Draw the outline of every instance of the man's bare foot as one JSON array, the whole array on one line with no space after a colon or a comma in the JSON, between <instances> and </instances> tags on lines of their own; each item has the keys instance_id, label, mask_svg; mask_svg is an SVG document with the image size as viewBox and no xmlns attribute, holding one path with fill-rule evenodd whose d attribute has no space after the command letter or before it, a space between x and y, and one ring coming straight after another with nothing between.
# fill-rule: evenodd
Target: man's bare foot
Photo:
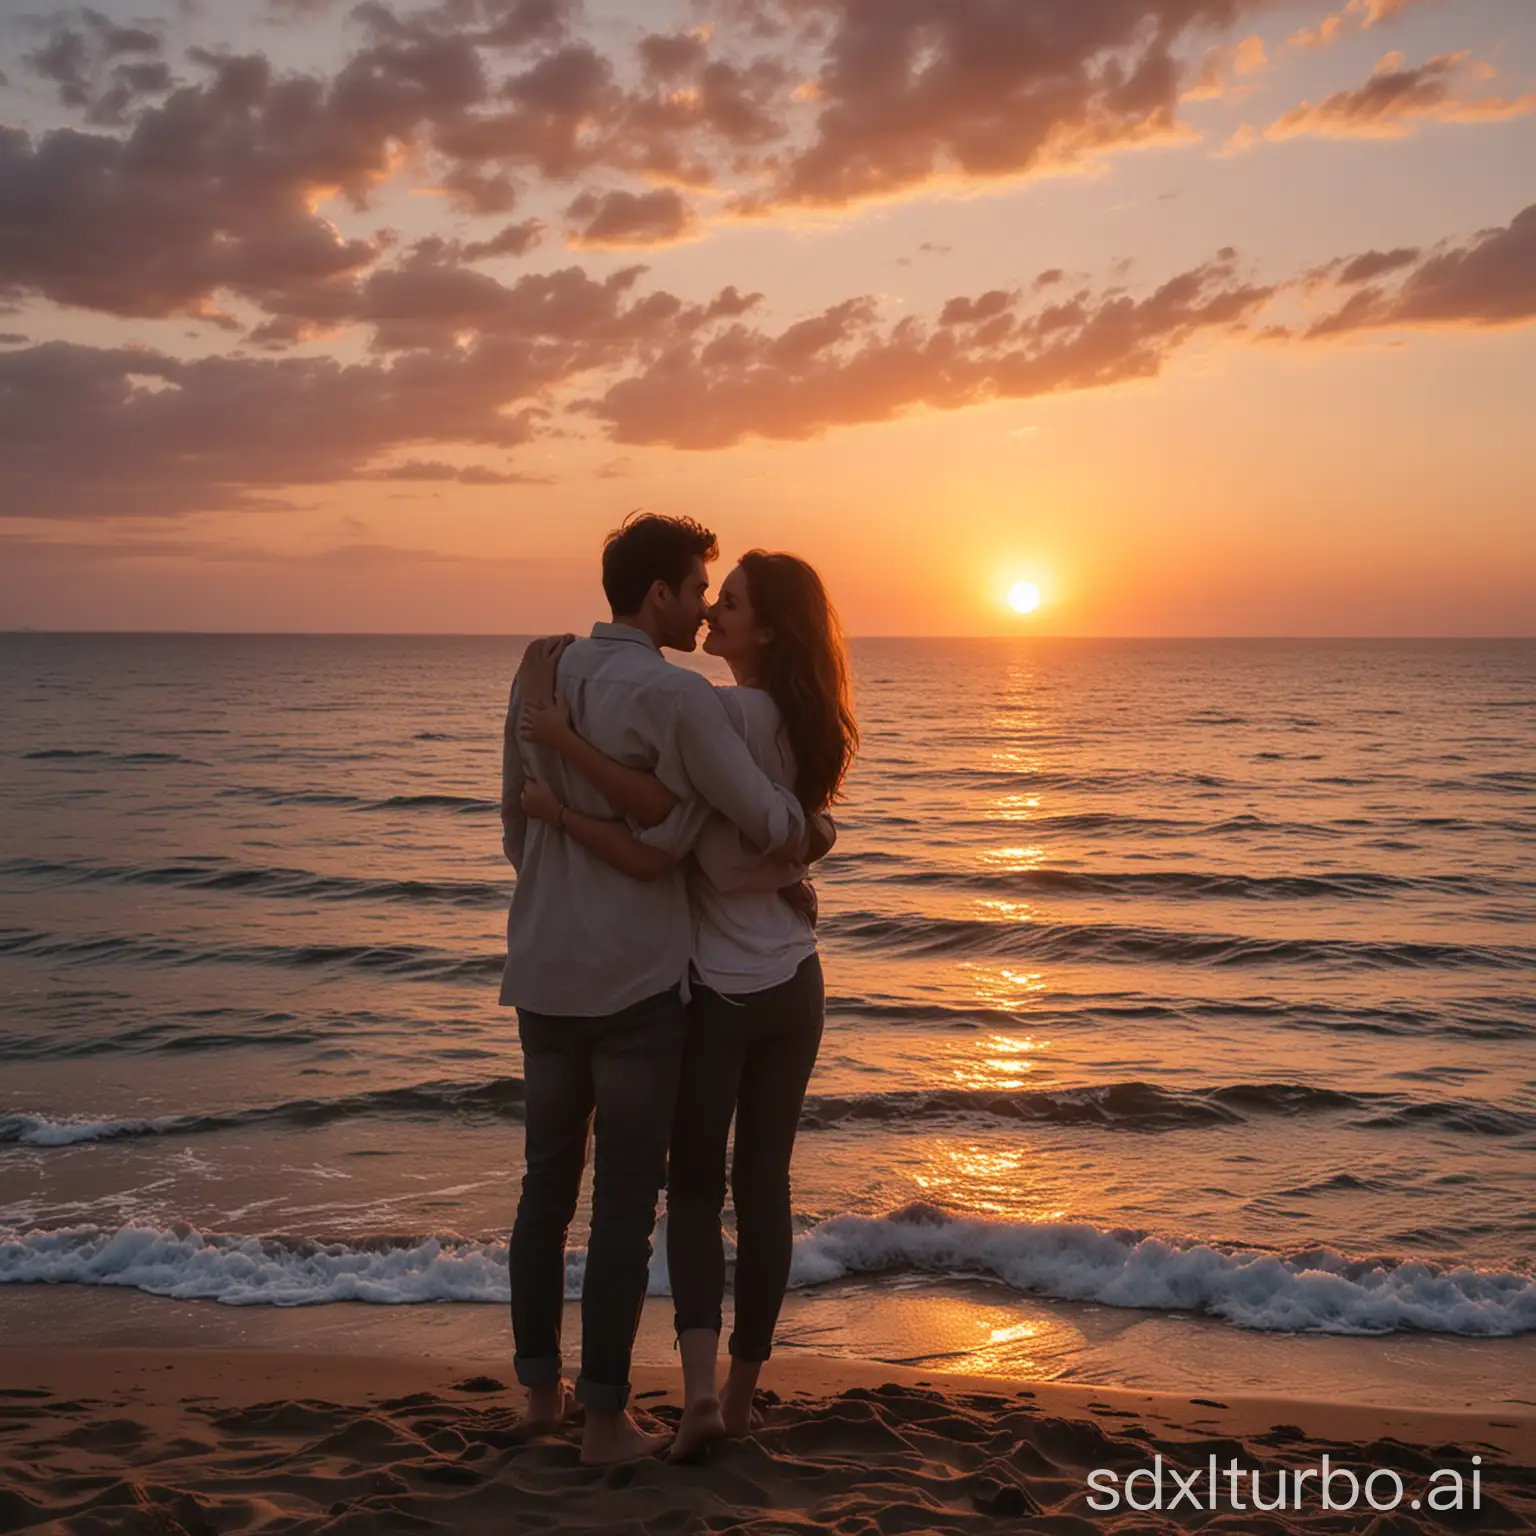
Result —
<instances>
[{"instance_id":1,"label":"man's bare foot","mask_svg":"<svg viewBox=\"0 0 1536 1536\"><path fill-rule=\"evenodd\" d=\"M668 1444L669 1435L644 1431L626 1409L618 1412L595 1412L588 1407L580 1455L580 1462L585 1465L606 1465L640 1459L654 1454Z\"/></svg>"},{"instance_id":2,"label":"man's bare foot","mask_svg":"<svg viewBox=\"0 0 1536 1536\"><path fill-rule=\"evenodd\" d=\"M725 1433L728 1437L737 1439L745 1437L761 1426L763 1417L754 1410L753 1403L756 1389L736 1387L733 1391L733 1384L729 1378L721 1396L721 1415Z\"/></svg>"},{"instance_id":3,"label":"man's bare foot","mask_svg":"<svg viewBox=\"0 0 1536 1536\"><path fill-rule=\"evenodd\" d=\"M516 1432L521 1438L532 1439L553 1433L565 1423L575 1409L575 1401L570 1384L563 1380L551 1386L528 1388L525 1409L516 1427Z\"/></svg>"},{"instance_id":4,"label":"man's bare foot","mask_svg":"<svg viewBox=\"0 0 1536 1536\"><path fill-rule=\"evenodd\" d=\"M719 1398L709 1397L685 1405L669 1455L671 1461L689 1461L701 1455L708 1447L726 1437L727 1429Z\"/></svg>"}]
</instances>

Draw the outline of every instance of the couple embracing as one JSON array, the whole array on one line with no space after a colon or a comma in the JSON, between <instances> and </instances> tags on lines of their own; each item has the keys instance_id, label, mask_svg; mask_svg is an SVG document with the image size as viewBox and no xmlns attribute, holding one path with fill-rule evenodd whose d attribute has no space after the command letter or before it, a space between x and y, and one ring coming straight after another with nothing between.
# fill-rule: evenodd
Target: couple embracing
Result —
<instances>
[{"instance_id":1,"label":"couple embracing","mask_svg":"<svg viewBox=\"0 0 1536 1536\"><path fill-rule=\"evenodd\" d=\"M628 1413L631 1354L646 1289L659 1190L667 1188L667 1257L684 1378L684 1408L672 1454L690 1457L718 1438L750 1432L755 1385L770 1348L790 1269L792 1230L789 1170L796 1129L823 1030L824 996L808 870L836 836L827 814L857 747L845 652L836 615L816 571L794 556L749 552L707 601L716 537L693 521L648 515L629 518L604 544L601 579L614 618L584 639L530 645L512 689L504 742L501 808L505 852L517 871L500 1003L517 1008L525 1078L525 1173L509 1254L516 1376L527 1392L526 1432L554 1431L572 1410L560 1350L567 1237L591 1140L595 1139L591 1233L582 1288L582 1352L574 1398L584 1410L582 1460L601 1464L651 1454L666 1444ZM725 1272L721 1224L731 1121L736 1123L729 1179L738 1223L734 1328L724 1392L716 1384ZM705 650L728 663L737 686L723 689L663 659L662 648L691 652L706 621Z\"/></svg>"}]
</instances>

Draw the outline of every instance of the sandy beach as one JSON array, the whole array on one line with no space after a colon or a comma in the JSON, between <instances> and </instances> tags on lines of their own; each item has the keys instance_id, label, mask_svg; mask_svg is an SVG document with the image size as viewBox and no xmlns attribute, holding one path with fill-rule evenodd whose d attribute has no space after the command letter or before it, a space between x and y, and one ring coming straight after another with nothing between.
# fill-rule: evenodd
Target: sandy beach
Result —
<instances>
[{"instance_id":1,"label":"sandy beach","mask_svg":"<svg viewBox=\"0 0 1536 1536\"><path fill-rule=\"evenodd\" d=\"M1017 1383L801 1357L774 1365L763 1427L752 1441L722 1446L701 1466L654 1460L600 1471L579 1465L574 1432L527 1446L513 1432L517 1394L507 1375L485 1375L484 1360L228 1349L6 1349L0 1350L0 1416L6 1424L0 1474L0 1530L137 1533L458 1531L773 1532L1162 1531L1196 1526L1246 1532L1464 1530L1522 1533L1536 1525L1536 1415L1388 1410L1261 1397L1206 1399L1095 1387ZM1314 1477L1301 1509L1239 1514L1228 1499L1228 1469L1236 1458L1242 1504L1255 1469L1265 1502L1274 1500L1279 1470L1322 1466L1324 1455L1364 1477L1379 1467L1402 1479L1401 1511L1323 1510ZM650 1366L636 1375L637 1407L662 1426L677 1419L676 1372ZM1157 1456L1163 1456L1163 1511L1094 1508L1139 1467L1138 1502L1150 1501ZM1466 1479L1461 1512L1410 1511L1442 1468ZM1176 1512L1170 1468L1199 1477ZM1211 1457L1218 1467L1214 1510L1207 1508ZM1378 1501L1391 1493L1390 1479L1376 1482Z\"/></svg>"}]
</instances>

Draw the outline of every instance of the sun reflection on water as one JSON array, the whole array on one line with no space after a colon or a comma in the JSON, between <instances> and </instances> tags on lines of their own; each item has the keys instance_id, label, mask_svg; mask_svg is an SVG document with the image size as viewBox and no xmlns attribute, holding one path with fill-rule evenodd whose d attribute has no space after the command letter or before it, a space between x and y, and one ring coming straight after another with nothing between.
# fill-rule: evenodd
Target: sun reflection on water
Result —
<instances>
[{"instance_id":1,"label":"sun reflection on water","mask_svg":"<svg viewBox=\"0 0 1536 1536\"><path fill-rule=\"evenodd\" d=\"M955 1279L940 1283L941 1291L892 1286L873 1307L864 1293L819 1293L813 1302L805 1292L791 1292L779 1332L787 1347L845 1354L855 1358L1019 1381L1052 1379L1069 1372L1071 1362L1080 1356L1086 1342L1083 1329L1068 1311L1016 1295L984 1282Z\"/></svg>"},{"instance_id":2,"label":"sun reflection on water","mask_svg":"<svg viewBox=\"0 0 1536 1536\"><path fill-rule=\"evenodd\" d=\"M992 803L990 819L1005 821L1023 821L1033 819L1033 813L1039 810L1041 802L1039 796L1014 793L997 797Z\"/></svg>"},{"instance_id":3,"label":"sun reflection on water","mask_svg":"<svg viewBox=\"0 0 1536 1536\"><path fill-rule=\"evenodd\" d=\"M1054 1221L1065 1219L1065 1208L1047 1205L1043 1196L1031 1197L1030 1185L1037 1182L1032 1149L997 1150L974 1143L939 1139L930 1147L923 1168L913 1175L915 1184L935 1203L986 1215L1007 1215L1013 1220Z\"/></svg>"},{"instance_id":4,"label":"sun reflection on water","mask_svg":"<svg viewBox=\"0 0 1536 1536\"><path fill-rule=\"evenodd\" d=\"M960 968L966 975L968 987L972 990L977 1004L986 1008L1005 1011L1023 1006L1032 994L1041 993L1048 989L1044 972L1023 970L1005 965L965 961Z\"/></svg>"},{"instance_id":5,"label":"sun reflection on water","mask_svg":"<svg viewBox=\"0 0 1536 1536\"><path fill-rule=\"evenodd\" d=\"M1013 873L1022 872L1038 868L1046 861L1046 849L1036 846L1015 846L987 850L982 853L981 858L983 863L994 868Z\"/></svg>"},{"instance_id":6,"label":"sun reflection on water","mask_svg":"<svg viewBox=\"0 0 1536 1536\"><path fill-rule=\"evenodd\" d=\"M1035 1070L1036 1063L1025 1058L1032 1053L1046 1049L1051 1042L1028 1037L1018 1038L995 1034L976 1044L969 1043L959 1048L969 1058L951 1065L951 1074L962 1087L980 1091L1016 1089L1023 1086L1028 1075Z\"/></svg>"}]
</instances>

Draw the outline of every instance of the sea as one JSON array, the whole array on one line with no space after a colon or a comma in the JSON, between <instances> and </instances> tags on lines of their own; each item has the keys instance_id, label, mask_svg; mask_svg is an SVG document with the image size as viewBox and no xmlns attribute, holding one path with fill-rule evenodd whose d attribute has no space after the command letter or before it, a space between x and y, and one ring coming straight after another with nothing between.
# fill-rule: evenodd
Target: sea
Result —
<instances>
[{"instance_id":1,"label":"sea","mask_svg":"<svg viewBox=\"0 0 1536 1536\"><path fill-rule=\"evenodd\" d=\"M1536 641L1058 640L854 640L852 648L863 749L837 813L841 838L817 872L829 1017L794 1161L795 1252L778 1348L1010 1377L1394 1396L1424 1402L1531 1402L1536 1371ZM505 1246L519 1187L524 1089L514 1013L496 1006L510 886L496 819L501 726L520 638L11 634L0 637L0 1332L79 1330L131 1296L135 1331L163 1319L302 1315L334 1336L427 1315L510 1359ZM658 1241L641 1352L671 1358L668 1276ZM567 1295L581 1292L586 1198L567 1255ZM726 679L701 655L678 662Z\"/></svg>"}]
</instances>

